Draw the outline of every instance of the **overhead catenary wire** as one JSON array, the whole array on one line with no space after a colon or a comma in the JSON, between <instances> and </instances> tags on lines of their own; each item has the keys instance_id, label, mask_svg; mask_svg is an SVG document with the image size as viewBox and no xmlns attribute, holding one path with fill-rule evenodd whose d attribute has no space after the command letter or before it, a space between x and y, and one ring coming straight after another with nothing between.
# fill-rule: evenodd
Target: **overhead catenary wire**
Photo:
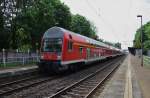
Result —
<instances>
[{"instance_id":1,"label":"overhead catenary wire","mask_svg":"<svg viewBox=\"0 0 150 98\"><path fill-rule=\"evenodd\" d=\"M88 5L93 11L103 22L104 23L108 26L105 26L113 32L112 36L114 37L112 38L118 39L118 34L116 33L116 29L114 29L113 25L106 19L102 16L104 15L99 13L101 12L99 7L98 10L96 7L91 4L94 3L95 6L96 4L95 5L96 2L90 2L89 0L85 0ZM129 0L127 1L129 4L129 6L127 15L130 17L131 16L131 12L133 4L133 0ZM126 27L130 28L132 27L128 25L131 25L130 23L125 25L127 25ZM123 31L125 33L120 33L121 35L119 36L124 36L124 34L127 34ZM130 45L131 47L132 44L131 43L133 43L133 41L130 41ZM125 38L126 39L128 39L126 35ZM123 44L125 43L123 42L119 41Z\"/></svg>"},{"instance_id":2,"label":"overhead catenary wire","mask_svg":"<svg viewBox=\"0 0 150 98\"><path fill-rule=\"evenodd\" d=\"M99 8L98 10L91 4L92 3L88 1L90 0L85 0L85 1L92 10L94 14L95 12L95 16L96 14L98 18L99 16L99 19L101 19L108 29L112 31L113 32L112 36L113 36L115 40L117 38L118 40L118 34L117 36L116 31L112 25L107 21L106 22L106 18L105 20L102 15L98 12L100 12Z\"/></svg>"}]
</instances>

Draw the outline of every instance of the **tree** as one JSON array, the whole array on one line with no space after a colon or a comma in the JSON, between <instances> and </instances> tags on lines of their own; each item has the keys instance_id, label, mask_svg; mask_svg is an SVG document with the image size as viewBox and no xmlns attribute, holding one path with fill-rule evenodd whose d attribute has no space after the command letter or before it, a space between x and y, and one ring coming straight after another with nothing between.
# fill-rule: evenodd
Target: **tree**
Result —
<instances>
[{"instance_id":1,"label":"tree","mask_svg":"<svg viewBox=\"0 0 150 98\"><path fill-rule=\"evenodd\" d=\"M144 47L145 51L150 50L150 40L148 40L144 42Z\"/></svg>"},{"instance_id":2,"label":"tree","mask_svg":"<svg viewBox=\"0 0 150 98\"><path fill-rule=\"evenodd\" d=\"M1 1L0 3L0 52L1 50L1 49L6 48L8 48L8 39L7 41L8 37L7 35L8 35L4 30L4 18L2 10L1 2L2 3Z\"/></svg>"},{"instance_id":3,"label":"tree","mask_svg":"<svg viewBox=\"0 0 150 98\"><path fill-rule=\"evenodd\" d=\"M0 32L2 32L4 28L3 13L2 13L2 9L0 5ZM0 4L1 5L1 4Z\"/></svg>"},{"instance_id":4,"label":"tree","mask_svg":"<svg viewBox=\"0 0 150 98\"><path fill-rule=\"evenodd\" d=\"M96 39L101 42L104 42L104 39L100 38Z\"/></svg>"},{"instance_id":5,"label":"tree","mask_svg":"<svg viewBox=\"0 0 150 98\"><path fill-rule=\"evenodd\" d=\"M68 7L69 6L64 5L64 3L57 2L56 4L55 2L54 9L54 15L56 22L56 26L62 27L68 29L70 29L71 23L71 18L72 18L70 10Z\"/></svg>"},{"instance_id":6,"label":"tree","mask_svg":"<svg viewBox=\"0 0 150 98\"><path fill-rule=\"evenodd\" d=\"M37 46L37 44L39 49L41 38L44 32L51 27L56 25L57 26L63 27L68 29L70 28L71 20L71 14L68 7L62 3L58 0L38 0L33 2L35 3L32 6L32 1L30 6L29 6L21 11L20 12L15 19L16 23L14 27L16 30L14 31L16 31L21 28L23 28L25 33L29 36L30 36L31 39L27 39L30 45L31 44L33 47L34 50ZM18 38L15 33L15 37L16 36L12 44L13 45L18 45L13 47L19 47L19 43L17 43L17 38ZM14 44L15 43L17 44Z\"/></svg>"},{"instance_id":7,"label":"tree","mask_svg":"<svg viewBox=\"0 0 150 98\"><path fill-rule=\"evenodd\" d=\"M13 19L16 15L15 0L1 0L0 7L1 5L1 12L3 15L3 22L1 22L3 25L3 34L0 36L3 38L0 39L3 44L3 46L1 47L5 48L9 48L9 43L11 39L10 38L11 33L15 33L13 31L14 28L12 26L13 22L12 21Z\"/></svg>"},{"instance_id":8,"label":"tree","mask_svg":"<svg viewBox=\"0 0 150 98\"><path fill-rule=\"evenodd\" d=\"M3 19L2 21L4 22L1 22L4 28L3 32L6 32L0 34L6 34L3 38L5 39L1 41L7 40L4 45L10 46L9 48L15 49L20 48L18 49L25 50L22 48L32 46L32 49L36 50L35 49L40 47L41 38L44 32L51 27L56 26L62 27L68 29L86 36L96 39L98 39L96 32L97 31L95 26L84 17L80 15L72 15L69 9L65 4L60 2L60 0L2 0L4 1L0 1L2 6Z\"/></svg>"},{"instance_id":9,"label":"tree","mask_svg":"<svg viewBox=\"0 0 150 98\"><path fill-rule=\"evenodd\" d=\"M145 52L149 49L150 49L150 43L149 45L150 39L150 22L146 23L146 24L142 26L143 40L144 53ZM141 48L141 28L139 28L136 32L134 40L135 40L134 45L134 47L139 48Z\"/></svg>"},{"instance_id":10,"label":"tree","mask_svg":"<svg viewBox=\"0 0 150 98\"><path fill-rule=\"evenodd\" d=\"M121 49L121 43L118 42L117 44L116 42L114 46L117 48Z\"/></svg>"},{"instance_id":11,"label":"tree","mask_svg":"<svg viewBox=\"0 0 150 98\"><path fill-rule=\"evenodd\" d=\"M3 31L4 27L3 29L4 24L2 23L4 23L3 18L2 9L0 5L0 48L1 50L3 47L3 40L1 40L2 37L3 39ZM1 6L1 2L0 4Z\"/></svg>"},{"instance_id":12,"label":"tree","mask_svg":"<svg viewBox=\"0 0 150 98\"><path fill-rule=\"evenodd\" d=\"M21 29L17 29L16 33L15 31L16 36L15 34L16 38L15 41L17 44L18 49L21 51L26 51L31 48L31 44L29 44L31 40L31 37L28 31L27 33L24 29L25 28L19 28Z\"/></svg>"},{"instance_id":13,"label":"tree","mask_svg":"<svg viewBox=\"0 0 150 98\"><path fill-rule=\"evenodd\" d=\"M78 14L77 15L73 15L72 18L71 29L72 31L80 34L85 36L93 38L95 35L96 37L96 30L95 32L96 29L97 28L93 26L95 25L91 25L91 23L84 17Z\"/></svg>"},{"instance_id":14,"label":"tree","mask_svg":"<svg viewBox=\"0 0 150 98\"><path fill-rule=\"evenodd\" d=\"M90 31L91 35L90 34L91 38L95 38L93 39L98 40L99 39L97 34L97 30L96 26L92 23L90 21L90 27L91 33Z\"/></svg>"}]
</instances>

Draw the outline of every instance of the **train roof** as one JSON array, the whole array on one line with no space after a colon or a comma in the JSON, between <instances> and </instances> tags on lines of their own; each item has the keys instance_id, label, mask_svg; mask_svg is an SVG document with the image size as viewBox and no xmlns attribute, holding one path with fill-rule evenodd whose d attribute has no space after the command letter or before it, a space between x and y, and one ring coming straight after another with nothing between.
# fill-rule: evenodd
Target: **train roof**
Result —
<instances>
[{"instance_id":1,"label":"train roof","mask_svg":"<svg viewBox=\"0 0 150 98\"><path fill-rule=\"evenodd\" d=\"M55 27L57 26L53 27L49 29L44 33L43 38L54 38L63 37L65 31L66 32L72 34L70 35L75 35L81 37L86 40L86 42L94 45L103 47L115 50L119 51L120 49L114 47L106 44L102 42L95 40L91 38L89 38L87 37L73 32L60 27Z\"/></svg>"}]
</instances>

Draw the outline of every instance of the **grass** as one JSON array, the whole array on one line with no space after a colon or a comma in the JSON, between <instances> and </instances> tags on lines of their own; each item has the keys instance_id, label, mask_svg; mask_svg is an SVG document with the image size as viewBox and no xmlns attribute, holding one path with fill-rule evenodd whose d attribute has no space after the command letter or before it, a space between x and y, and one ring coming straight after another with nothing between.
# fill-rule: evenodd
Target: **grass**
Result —
<instances>
[{"instance_id":1,"label":"grass","mask_svg":"<svg viewBox=\"0 0 150 98\"><path fill-rule=\"evenodd\" d=\"M146 56L144 56L144 65L146 68L150 68L150 57Z\"/></svg>"},{"instance_id":2,"label":"grass","mask_svg":"<svg viewBox=\"0 0 150 98\"><path fill-rule=\"evenodd\" d=\"M25 63L24 65L21 63L6 63L6 65L2 64L0 64L0 68L9 68L20 67L31 66L36 64L36 62L27 62L29 63Z\"/></svg>"}]
</instances>

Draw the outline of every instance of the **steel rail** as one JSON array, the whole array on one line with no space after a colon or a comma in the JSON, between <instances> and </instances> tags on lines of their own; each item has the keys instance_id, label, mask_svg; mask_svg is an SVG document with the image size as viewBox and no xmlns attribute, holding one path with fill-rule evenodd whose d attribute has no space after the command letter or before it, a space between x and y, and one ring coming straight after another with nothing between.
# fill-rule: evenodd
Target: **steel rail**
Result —
<instances>
[{"instance_id":1,"label":"steel rail","mask_svg":"<svg viewBox=\"0 0 150 98\"><path fill-rule=\"evenodd\" d=\"M30 81L25 84L24 85L24 86L19 85L19 87L13 88L10 87L10 89L5 91L6 90L0 90L0 97L6 95L8 95L14 92L24 89L26 89L35 85L37 85L41 83L42 83L53 80L58 78L58 76L55 76L51 77L41 80L33 82L34 81ZM19 84L15 85L18 86L18 85ZM27 83L28 83L28 84L27 85Z\"/></svg>"},{"instance_id":2,"label":"steel rail","mask_svg":"<svg viewBox=\"0 0 150 98\"><path fill-rule=\"evenodd\" d=\"M97 88L103 83L104 83L105 79L106 81L110 75L118 68L120 64L118 64L105 76L93 89L83 98L90 98L90 96L94 93L92 92L96 91Z\"/></svg>"},{"instance_id":3,"label":"steel rail","mask_svg":"<svg viewBox=\"0 0 150 98\"><path fill-rule=\"evenodd\" d=\"M114 62L116 61L115 59L115 61L107 65L108 66L103 66L102 68L91 74L80 80L76 82L71 85L70 85L56 93L49 97L46 98L57 98L63 94L64 94L71 89L78 85L82 82L85 81L90 78L94 76L108 67L113 64L116 64ZM90 95L89 93L88 95ZM110 72L110 74L111 74L111 73ZM106 76L106 78L107 78L107 77ZM85 98L86 98L86 97L85 96Z\"/></svg>"},{"instance_id":4,"label":"steel rail","mask_svg":"<svg viewBox=\"0 0 150 98\"><path fill-rule=\"evenodd\" d=\"M0 89L3 87L7 86L18 83L26 81L37 78L41 75L37 75L39 76L34 76L22 79L14 81L13 81L6 83L0 85Z\"/></svg>"}]
</instances>

